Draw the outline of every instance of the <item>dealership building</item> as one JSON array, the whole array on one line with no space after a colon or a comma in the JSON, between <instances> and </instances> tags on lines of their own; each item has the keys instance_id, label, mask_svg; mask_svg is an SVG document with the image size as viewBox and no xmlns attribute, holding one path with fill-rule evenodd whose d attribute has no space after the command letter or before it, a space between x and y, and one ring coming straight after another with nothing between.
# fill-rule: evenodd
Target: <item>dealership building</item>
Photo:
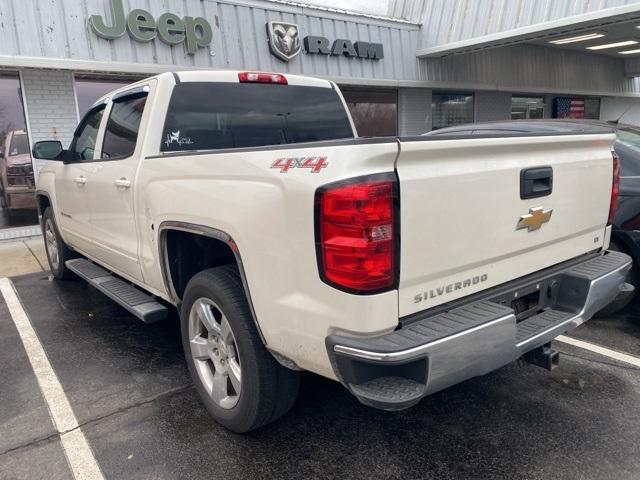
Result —
<instances>
[{"instance_id":1,"label":"dealership building","mask_svg":"<svg viewBox=\"0 0 640 480\"><path fill-rule=\"evenodd\" d=\"M640 2L617 0L584 1L564 0L389 0L387 16L345 11L281 0L193 0L171 1L125 0L52 0L32 2L4 0L0 7L0 141L10 131L25 130L31 142L56 138L67 144L80 117L99 96L123 84L164 71L187 69L240 69L311 75L334 80L343 90L360 135L411 135L465 122L528 118L579 117L640 123Z\"/></svg>"}]
</instances>

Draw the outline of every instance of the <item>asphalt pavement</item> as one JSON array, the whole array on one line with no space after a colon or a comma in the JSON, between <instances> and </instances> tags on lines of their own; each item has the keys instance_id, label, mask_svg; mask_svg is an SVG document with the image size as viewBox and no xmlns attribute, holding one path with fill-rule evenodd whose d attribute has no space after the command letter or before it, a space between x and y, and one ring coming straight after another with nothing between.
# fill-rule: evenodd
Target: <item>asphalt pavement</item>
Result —
<instances>
[{"instance_id":1,"label":"asphalt pavement","mask_svg":"<svg viewBox=\"0 0 640 480\"><path fill-rule=\"evenodd\" d=\"M377 411L361 405L339 384L308 373L303 376L299 401L284 419L245 436L230 433L210 419L191 385L183 357L176 317L160 324L144 325L83 281L51 282L45 272L12 278L15 289L105 479L219 479L287 478L484 479L636 479L640 477L640 367L556 341L555 348L562 352L560 368L551 373L530 365L515 364L432 395L410 410L392 413ZM74 477L16 327L0 295L0 479L65 479ZM571 333L572 337L640 357L640 320L632 311L623 316L593 320Z\"/></svg>"}]
</instances>

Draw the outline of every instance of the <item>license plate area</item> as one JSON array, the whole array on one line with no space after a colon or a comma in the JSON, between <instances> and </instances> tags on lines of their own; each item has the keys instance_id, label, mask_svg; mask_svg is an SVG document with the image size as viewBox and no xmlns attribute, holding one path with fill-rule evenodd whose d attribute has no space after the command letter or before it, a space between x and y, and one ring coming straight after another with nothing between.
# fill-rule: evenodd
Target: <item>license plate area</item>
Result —
<instances>
[{"instance_id":1,"label":"license plate area","mask_svg":"<svg viewBox=\"0 0 640 480\"><path fill-rule=\"evenodd\" d=\"M489 299L491 301L512 308L515 313L517 322L522 321L541 312L550 305L548 292L552 289L552 281L546 280L510 291Z\"/></svg>"}]
</instances>

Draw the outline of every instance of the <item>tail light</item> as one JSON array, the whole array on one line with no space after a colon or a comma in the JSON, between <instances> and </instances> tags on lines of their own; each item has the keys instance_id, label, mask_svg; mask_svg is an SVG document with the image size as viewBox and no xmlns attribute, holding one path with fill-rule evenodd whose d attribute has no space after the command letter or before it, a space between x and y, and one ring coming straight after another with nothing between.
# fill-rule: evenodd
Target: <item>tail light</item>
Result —
<instances>
[{"instance_id":1,"label":"tail light","mask_svg":"<svg viewBox=\"0 0 640 480\"><path fill-rule=\"evenodd\" d=\"M392 288L397 284L398 233L397 229L398 221L397 182L395 174L383 174L357 178L323 187L316 192L316 245L320 274L323 281L342 290L352 293L378 293Z\"/></svg>"},{"instance_id":2,"label":"tail light","mask_svg":"<svg viewBox=\"0 0 640 480\"><path fill-rule=\"evenodd\" d=\"M607 226L612 224L617 210L619 197L620 164L620 160L618 155L612 150L613 164L613 175L611 195L609 215L608 217Z\"/></svg>"},{"instance_id":3,"label":"tail light","mask_svg":"<svg viewBox=\"0 0 640 480\"><path fill-rule=\"evenodd\" d=\"M278 84L287 85L288 83L286 78L284 75L276 73L258 72L238 72L239 83L261 83Z\"/></svg>"}]
</instances>

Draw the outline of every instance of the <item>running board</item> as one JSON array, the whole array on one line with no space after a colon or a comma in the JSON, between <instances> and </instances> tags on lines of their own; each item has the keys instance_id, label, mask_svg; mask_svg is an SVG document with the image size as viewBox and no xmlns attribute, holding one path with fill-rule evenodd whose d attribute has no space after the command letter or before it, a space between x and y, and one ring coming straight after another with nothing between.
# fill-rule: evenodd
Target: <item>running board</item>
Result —
<instances>
[{"instance_id":1,"label":"running board","mask_svg":"<svg viewBox=\"0 0 640 480\"><path fill-rule=\"evenodd\" d=\"M152 323L166 318L168 314L167 308L163 305L156 301L150 296L128 283L118 278L114 277L111 273L90 261L81 258L69 260L65 262L66 267L134 315L145 323Z\"/></svg>"}]
</instances>

